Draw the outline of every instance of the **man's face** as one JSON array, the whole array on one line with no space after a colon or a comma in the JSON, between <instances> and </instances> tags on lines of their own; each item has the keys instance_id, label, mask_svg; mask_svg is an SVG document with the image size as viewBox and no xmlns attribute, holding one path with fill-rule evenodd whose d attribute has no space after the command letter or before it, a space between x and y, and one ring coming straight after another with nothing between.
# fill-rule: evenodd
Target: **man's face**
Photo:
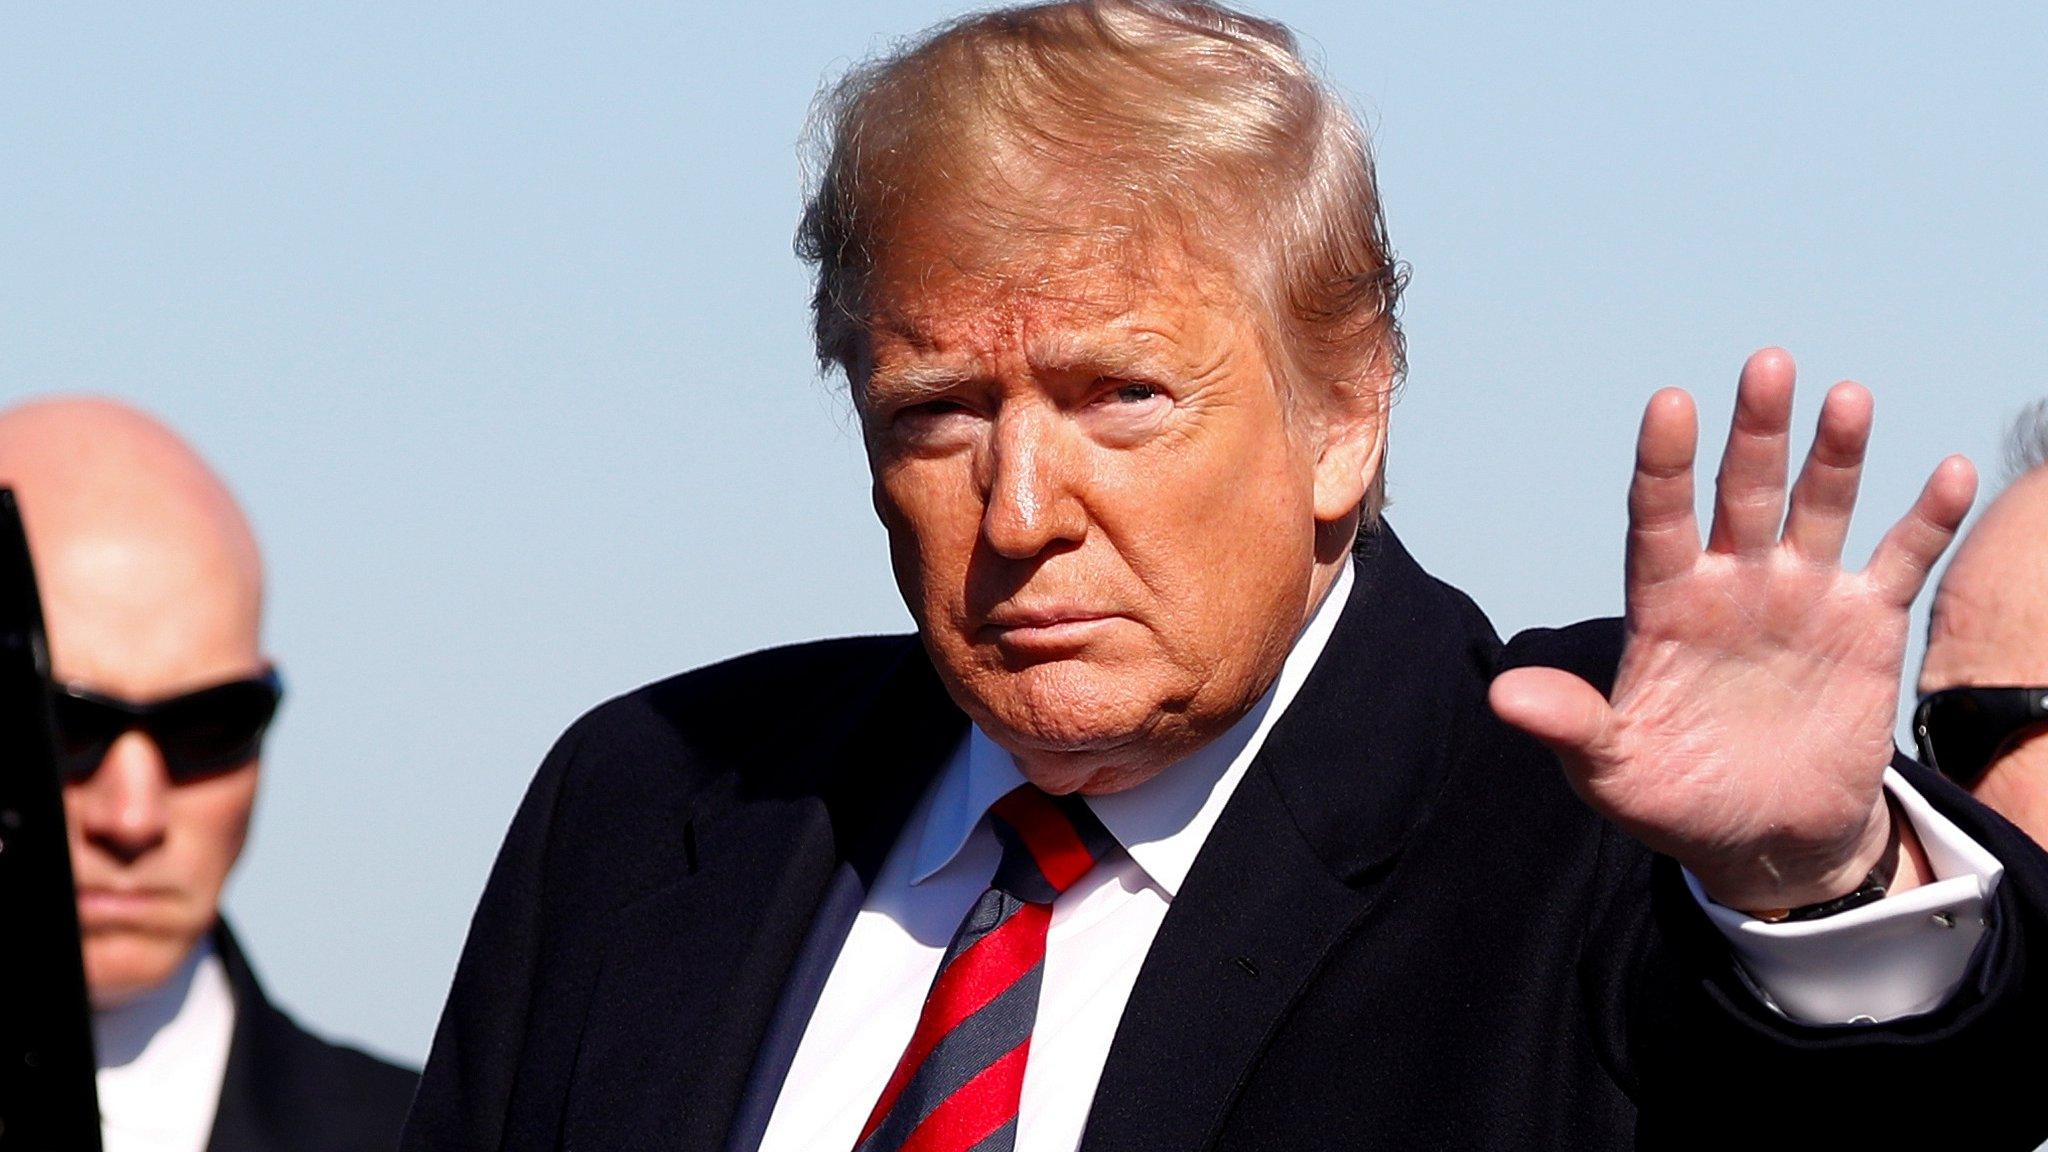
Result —
<instances>
[{"instance_id":1,"label":"man's face","mask_svg":"<svg viewBox=\"0 0 2048 1152\"><path fill-rule=\"evenodd\" d=\"M1103 792L1133 785L1221 732L1263 694L1339 557L1318 554L1318 508L1355 508L1370 461L1356 451L1331 452L1323 421L1290 416L1260 341L1253 310L1227 280L1173 244L1119 245L1085 239L1041 245L1033 257L986 275L995 262L966 229L933 229L890 245L871 282L871 374L857 389L880 516L889 532L897 581L952 696L1046 788Z\"/></svg>"},{"instance_id":2,"label":"man's face","mask_svg":"<svg viewBox=\"0 0 2048 1152\"><path fill-rule=\"evenodd\" d=\"M1927 648L1918 683L1921 695L1961 686L2048 686L2048 565L2048 474L2036 473L2018 481L1990 506L1961 546L1942 579L1933 608ZM1979 799L2008 817L2044 844L2048 844L2048 724L2017 731L1973 790Z\"/></svg>"},{"instance_id":3,"label":"man's face","mask_svg":"<svg viewBox=\"0 0 2048 1152\"><path fill-rule=\"evenodd\" d=\"M161 753L146 735L134 731L120 737L92 777L64 788L87 981L97 1006L119 1004L162 984L215 922L221 890L246 838L258 777L256 763L177 785L169 780ZM157 700L260 671L253 604L233 593L238 578L196 549L112 533L98 540L70 541L42 561L54 673L61 681L137 702Z\"/></svg>"}]
</instances>

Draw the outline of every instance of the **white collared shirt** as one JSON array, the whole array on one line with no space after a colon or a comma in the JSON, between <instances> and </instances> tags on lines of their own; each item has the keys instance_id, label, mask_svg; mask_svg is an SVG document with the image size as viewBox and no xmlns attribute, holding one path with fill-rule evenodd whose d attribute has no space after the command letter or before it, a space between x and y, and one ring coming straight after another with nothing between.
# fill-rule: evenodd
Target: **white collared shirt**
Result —
<instances>
[{"instance_id":1,"label":"white collared shirt","mask_svg":"<svg viewBox=\"0 0 2048 1152\"><path fill-rule=\"evenodd\" d=\"M203 1152L209 1142L224 1079L235 1020L235 1006L225 967L209 940L202 940L171 980L134 1001L93 1013L93 1029L98 1070L96 1078L104 1152Z\"/></svg>"},{"instance_id":2,"label":"white collared shirt","mask_svg":"<svg viewBox=\"0 0 2048 1152\"><path fill-rule=\"evenodd\" d=\"M1351 592L1354 576L1348 564L1298 638L1269 692L1224 735L1153 778L1123 792L1086 799L1120 847L1057 899L1053 908L1038 1007L1020 1099L1016 1152L1072 1152L1078 1146L1108 1052L1146 954L1176 894L1240 780L1322 653ZM912 1033L945 948L962 918L988 886L1002 851L983 814L1024 779L1010 755L974 726L914 809L868 893L819 997L776 1101L759 1152L850 1151ZM1769 926L1709 905L1767 1002L1798 1020L1886 1019L1939 1005L1961 981L1983 921L1984 902L1997 880L1997 862L1890 776L1944 881L1909 909L1897 909L1920 891L1821 922ZM1845 981L1836 963L1850 952L1865 957L1857 977ZM1929 919L1942 909L1951 912L1954 928ZM1883 960L1867 962L1874 941Z\"/></svg>"}]
</instances>

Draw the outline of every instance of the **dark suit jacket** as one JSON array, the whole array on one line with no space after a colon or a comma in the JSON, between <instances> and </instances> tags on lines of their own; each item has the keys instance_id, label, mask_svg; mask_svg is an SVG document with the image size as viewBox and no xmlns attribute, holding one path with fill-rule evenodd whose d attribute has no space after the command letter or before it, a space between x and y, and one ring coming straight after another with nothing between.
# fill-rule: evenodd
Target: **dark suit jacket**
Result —
<instances>
[{"instance_id":1,"label":"dark suit jacket","mask_svg":"<svg viewBox=\"0 0 2048 1152\"><path fill-rule=\"evenodd\" d=\"M2032 944L2048 939L2048 869L2024 839L1928 772L1904 764L1916 786L2009 864L1971 980L1940 1013L1877 1028L1805 1028L1777 1018L1744 987L1725 946L1683 889L1678 870L1595 818L1569 791L1552 756L1490 715L1484 690L1504 663L1542 661L1609 678L1621 635L1614 622L1524 636L1505 648L1465 596L1427 576L1383 530L1360 557L1356 588L1319 663L1233 795L1159 930L1126 1009L1093 1103L1084 1150L1589 1149L1778 1145L1802 1119L1827 1125L1827 1147L1898 1147L1922 1131L1955 1148L2031 1147L2048 1129L2029 1058L2048 1026ZM403 1146L409 1150L557 1149L715 1152L753 1139L844 930L849 900L965 727L914 637L827 642L752 655L655 685L603 706L572 728L545 762L512 828L476 915Z\"/></svg>"},{"instance_id":2,"label":"dark suit jacket","mask_svg":"<svg viewBox=\"0 0 2048 1152\"><path fill-rule=\"evenodd\" d=\"M353 1049L330 1044L308 1033L267 999L229 929L223 924L216 933L216 946L226 969L236 1006L236 1018L222 1091L207 1152L381 1152L394 1148L418 1080L418 1074Z\"/></svg>"}]
</instances>

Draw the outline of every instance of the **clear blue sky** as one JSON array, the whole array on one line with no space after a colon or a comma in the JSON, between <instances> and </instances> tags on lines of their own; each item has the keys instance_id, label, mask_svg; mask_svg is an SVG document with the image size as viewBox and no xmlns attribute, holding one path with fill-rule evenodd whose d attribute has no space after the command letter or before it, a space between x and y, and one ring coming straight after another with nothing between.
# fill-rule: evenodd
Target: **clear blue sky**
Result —
<instances>
[{"instance_id":1,"label":"clear blue sky","mask_svg":"<svg viewBox=\"0 0 2048 1152\"><path fill-rule=\"evenodd\" d=\"M930 3L427 5L9 5L0 18L0 397L87 389L139 401L190 434L242 494L266 543L274 587L269 639L292 689L268 756L256 836L228 903L274 993L318 1027L409 1059L423 1057L474 899L526 779L558 730L596 701L673 671L774 642L903 627L844 401L813 369L805 337L806 278L789 245L800 196L795 141L820 78L959 7ZM1391 441L1392 521L1427 565L1474 593L1504 631L1617 610L1622 490L1641 401L1665 384L1694 388L1713 427L1725 418L1734 370L1752 347L1781 342L1805 365L1804 421L1826 382L1853 375L1876 390L1880 416L1859 550L1949 450L1995 463L2001 423L2047 387L2047 20L2033 4L1405 5L1294 2L1263 7L1301 30L1376 129L1392 237L1415 271L1406 309L1413 368Z\"/></svg>"}]
</instances>

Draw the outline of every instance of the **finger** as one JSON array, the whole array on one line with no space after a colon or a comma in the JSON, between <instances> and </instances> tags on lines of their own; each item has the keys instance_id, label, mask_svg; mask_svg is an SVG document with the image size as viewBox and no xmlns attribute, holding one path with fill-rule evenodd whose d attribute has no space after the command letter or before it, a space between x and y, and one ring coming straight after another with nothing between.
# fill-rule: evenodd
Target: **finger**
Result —
<instances>
[{"instance_id":1,"label":"finger","mask_svg":"<svg viewBox=\"0 0 2048 1152\"><path fill-rule=\"evenodd\" d=\"M1697 449L1697 413L1691 397L1680 389L1664 389L1651 398L1641 422L1637 444L1635 469L1629 493L1629 522L1626 569L1630 588L1653 584L1687 571L1698 558L1700 547L1694 500L1694 465Z\"/></svg>"},{"instance_id":2,"label":"finger","mask_svg":"<svg viewBox=\"0 0 2048 1152\"><path fill-rule=\"evenodd\" d=\"M1864 575L1898 608L1907 608L1917 596L1937 560L1950 543L1975 498L1976 472L1969 460L1959 455L1946 458L1937 468L1906 515L1892 527L1877 547Z\"/></svg>"},{"instance_id":3,"label":"finger","mask_svg":"<svg viewBox=\"0 0 2048 1152\"><path fill-rule=\"evenodd\" d=\"M1718 477L1714 518L1709 547L1718 552L1758 552L1776 545L1783 516L1794 372L1792 357L1781 349L1769 347L1750 356L1742 371L1730 430Z\"/></svg>"},{"instance_id":4,"label":"finger","mask_svg":"<svg viewBox=\"0 0 2048 1152\"><path fill-rule=\"evenodd\" d=\"M1616 759L1612 750L1613 712L1607 700L1595 687L1569 672L1549 667L1523 667L1504 672L1491 682L1488 699L1495 713L1505 722L1540 741L1558 755L1578 784L1592 779Z\"/></svg>"},{"instance_id":5,"label":"finger","mask_svg":"<svg viewBox=\"0 0 2048 1152\"><path fill-rule=\"evenodd\" d=\"M1873 400L1868 390L1852 382L1841 382L1831 389L1823 404L1815 437L1791 495L1784 536L1785 543L1807 559L1828 564L1838 562L1855 507L1872 424Z\"/></svg>"}]
</instances>

